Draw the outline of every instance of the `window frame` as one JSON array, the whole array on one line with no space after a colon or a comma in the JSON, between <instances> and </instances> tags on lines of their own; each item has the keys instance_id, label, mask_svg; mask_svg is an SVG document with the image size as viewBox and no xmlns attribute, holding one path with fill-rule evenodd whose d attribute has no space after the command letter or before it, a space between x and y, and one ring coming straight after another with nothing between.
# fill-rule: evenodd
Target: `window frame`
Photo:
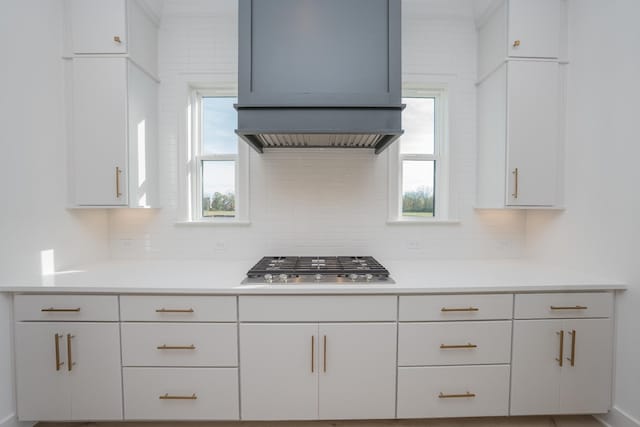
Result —
<instances>
[{"instance_id":1,"label":"window frame","mask_svg":"<svg viewBox=\"0 0 640 427\"><path fill-rule=\"evenodd\" d=\"M448 121L448 91L446 87L404 86L402 98L434 98L434 149L433 154L403 154L400 150L400 140L392 145L389 149L389 157L388 170L389 186L388 223L428 223L449 221L449 151L448 142L449 138ZM434 181L434 213L432 217L402 216L402 192L403 164L404 160L434 161L435 172Z\"/></svg>"},{"instance_id":2,"label":"window frame","mask_svg":"<svg viewBox=\"0 0 640 427\"><path fill-rule=\"evenodd\" d=\"M188 136L189 145L188 190L189 197L188 206L188 222L215 224L249 224L249 147L238 138L238 150L236 154L203 154L203 118L202 99L208 97L218 97L237 98L237 89L228 87L223 88L193 88L191 92L187 119L189 123ZM234 191L235 217L209 217L203 216L202 204L203 176L203 161L235 161L235 187Z\"/></svg>"}]
</instances>

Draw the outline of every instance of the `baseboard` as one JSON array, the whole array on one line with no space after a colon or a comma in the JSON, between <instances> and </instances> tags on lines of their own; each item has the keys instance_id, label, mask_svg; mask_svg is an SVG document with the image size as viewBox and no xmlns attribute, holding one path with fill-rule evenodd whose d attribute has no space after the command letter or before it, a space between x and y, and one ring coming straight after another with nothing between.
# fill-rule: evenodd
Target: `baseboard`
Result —
<instances>
[{"instance_id":1,"label":"baseboard","mask_svg":"<svg viewBox=\"0 0 640 427\"><path fill-rule=\"evenodd\" d=\"M0 420L0 427L31 427L36 424L34 423L36 422L19 422L15 413L13 413Z\"/></svg>"},{"instance_id":2,"label":"baseboard","mask_svg":"<svg viewBox=\"0 0 640 427\"><path fill-rule=\"evenodd\" d=\"M608 414L596 415L595 418L607 427L640 427L640 421L634 418L625 412L616 407L614 407Z\"/></svg>"}]
</instances>

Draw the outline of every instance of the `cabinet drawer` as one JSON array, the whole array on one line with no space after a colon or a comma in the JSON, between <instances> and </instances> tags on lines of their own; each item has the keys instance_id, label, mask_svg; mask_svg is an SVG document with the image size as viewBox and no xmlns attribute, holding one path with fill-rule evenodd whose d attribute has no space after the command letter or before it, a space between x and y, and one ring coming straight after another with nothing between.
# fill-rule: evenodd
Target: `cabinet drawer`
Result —
<instances>
[{"instance_id":1,"label":"cabinet drawer","mask_svg":"<svg viewBox=\"0 0 640 427\"><path fill-rule=\"evenodd\" d=\"M595 292L593 293L557 293L535 294L526 294L516 295L514 318L519 319L552 318L575 318L596 317L605 318L611 316L613 303L613 294L609 292Z\"/></svg>"},{"instance_id":2,"label":"cabinet drawer","mask_svg":"<svg viewBox=\"0 0 640 427\"><path fill-rule=\"evenodd\" d=\"M443 365L458 365L510 363L511 333L512 321L492 321L490 322L449 322L427 323L400 323L399 328L398 357L398 366Z\"/></svg>"},{"instance_id":3,"label":"cabinet drawer","mask_svg":"<svg viewBox=\"0 0 640 427\"><path fill-rule=\"evenodd\" d=\"M397 414L398 418L423 418L454 417L489 416L503 416L508 415L509 394L509 365L504 365L494 366L425 367L406 367L398 369L398 405Z\"/></svg>"},{"instance_id":4,"label":"cabinet drawer","mask_svg":"<svg viewBox=\"0 0 640 427\"><path fill-rule=\"evenodd\" d=\"M123 368L124 407L124 420L238 420L239 416L238 368Z\"/></svg>"},{"instance_id":5,"label":"cabinet drawer","mask_svg":"<svg viewBox=\"0 0 640 427\"><path fill-rule=\"evenodd\" d=\"M236 297L229 296L127 296L122 296L120 301L121 317L123 321L153 321L180 322L223 321L235 322L237 318L236 309Z\"/></svg>"},{"instance_id":6,"label":"cabinet drawer","mask_svg":"<svg viewBox=\"0 0 640 427\"><path fill-rule=\"evenodd\" d=\"M118 321L118 296L74 295L15 295L14 300L14 315L16 321Z\"/></svg>"},{"instance_id":7,"label":"cabinet drawer","mask_svg":"<svg viewBox=\"0 0 640 427\"><path fill-rule=\"evenodd\" d=\"M434 321L467 320L512 319L513 295L509 294L499 294L497 295L434 295L412 296L401 296L399 304L399 321Z\"/></svg>"},{"instance_id":8,"label":"cabinet drawer","mask_svg":"<svg viewBox=\"0 0 640 427\"><path fill-rule=\"evenodd\" d=\"M239 297L239 315L240 321L262 322L291 321L395 321L397 316L396 301L396 296L344 296L253 296Z\"/></svg>"},{"instance_id":9,"label":"cabinet drawer","mask_svg":"<svg viewBox=\"0 0 640 427\"><path fill-rule=\"evenodd\" d=\"M180 323L176 324L166 323L159 324L147 323L122 323L122 354L124 366L237 366L237 324L194 324Z\"/></svg>"}]
</instances>

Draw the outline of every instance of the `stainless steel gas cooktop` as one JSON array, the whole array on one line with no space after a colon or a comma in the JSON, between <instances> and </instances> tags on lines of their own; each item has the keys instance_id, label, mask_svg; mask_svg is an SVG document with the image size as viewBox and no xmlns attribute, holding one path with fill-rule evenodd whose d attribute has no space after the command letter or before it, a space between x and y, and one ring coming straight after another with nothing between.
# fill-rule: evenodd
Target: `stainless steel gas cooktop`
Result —
<instances>
[{"instance_id":1,"label":"stainless steel gas cooktop","mask_svg":"<svg viewBox=\"0 0 640 427\"><path fill-rule=\"evenodd\" d=\"M289 256L270 256L263 258L253 267L249 270L243 284L370 284L391 284L395 283L389 276L389 272L377 261L373 257L367 256L307 256L303 257Z\"/></svg>"}]
</instances>

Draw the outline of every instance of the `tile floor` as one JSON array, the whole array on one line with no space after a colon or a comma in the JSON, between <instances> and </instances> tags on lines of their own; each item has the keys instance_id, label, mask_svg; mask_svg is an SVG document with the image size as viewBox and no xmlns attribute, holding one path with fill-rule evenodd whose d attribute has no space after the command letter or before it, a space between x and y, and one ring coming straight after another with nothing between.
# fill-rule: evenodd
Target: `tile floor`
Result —
<instances>
[{"instance_id":1,"label":"tile floor","mask_svg":"<svg viewBox=\"0 0 640 427\"><path fill-rule=\"evenodd\" d=\"M290 421L286 422L146 422L136 423L132 422L110 423L39 423L36 427L149 427L153 426L164 427L602 427L600 423L590 416L564 416L560 417L513 417L491 418L443 419L414 420L336 421L325 421L303 422Z\"/></svg>"}]
</instances>

